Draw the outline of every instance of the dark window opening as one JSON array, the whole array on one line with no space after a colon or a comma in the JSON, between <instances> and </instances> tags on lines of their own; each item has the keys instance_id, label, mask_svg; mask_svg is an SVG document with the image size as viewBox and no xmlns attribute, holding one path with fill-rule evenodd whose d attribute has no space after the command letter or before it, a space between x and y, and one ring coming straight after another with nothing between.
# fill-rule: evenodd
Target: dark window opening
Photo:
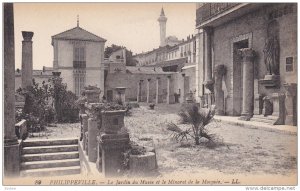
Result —
<instances>
[{"instance_id":1,"label":"dark window opening","mask_svg":"<svg viewBox=\"0 0 300 191\"><path fill-rule=\"evenodd\" d=\"M293 57L287 57L286 60L286 72L292 72L294 70L293 65Z\"/></svg>"}]
</instances>

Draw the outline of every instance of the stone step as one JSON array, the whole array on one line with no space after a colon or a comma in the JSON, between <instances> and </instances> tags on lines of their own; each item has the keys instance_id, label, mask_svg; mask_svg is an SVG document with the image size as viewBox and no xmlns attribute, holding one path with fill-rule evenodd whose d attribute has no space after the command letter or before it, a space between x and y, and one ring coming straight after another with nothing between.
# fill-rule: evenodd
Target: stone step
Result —
<instances>
[{"instance_id":1,"label":"stone step","mask_svg":"<svg viewBox=\"0 0 300 191\"><path fill-rule=\"evenodd\" d=\"M73 152L66 152L50 153L46 153L30 154L26 154L22 155L22 162L38 161L53 160L73 159L79 158L79 152L77 151Z\"/></svg>"},{"instance_id":2,"label":"stone step","mask_svg":"<svg viewBox=\"0 0 300 191\"><path fill-rule=\"evenodd\" d=\"M49 139L43 140L45 139L33 140L27 140L23 141L23 147L27 147L42 146L60 145L71 145L78 144L78 139L74 138L70 138L72 139Z\"/></svg>"},{"instance_id":3,"label":"stone step","mask_svg":"<svg viewBox=\"0 0 300 191\"><path fill-rule=\"evenodd\" d=\"M76 174L80 174L81 170L80 171L80 166L72 166L70 167L65 167L51 168L33 169L27 170L23 170L20 172L20 176L24 177L25 176L35 177L48 176L58 176L67 175Z\"/></svg>"},{"instance_id":4,"label":"stone step","mask_svg":"<svg viewBox=\"0 0 300 191\"><path fill-rule=\"evenodd\" d=\"M259 118L254 118L256 117L250 119L252 120L249 121L253 121L260 122L273 125L276 121L276 120L265 119Z\"/></svg>"},{"instance_id":5,"label":"stone step","mask_svg":"<svg viewBox=\"0 0 300 191\"><path fill-rule=\"evenodd\" d=\"M80 160L78 159L67 159L63 160L59 160L43 161L23 162L21 164L21 169L24 170L34 169L51 168L63 167L76 166L80 166Z\"/></svg>"},{"instance_id":6,"label":"stone step","mask_svg":"<svg viewBox=\"0 0 300 191\"><path fill-rule=\"evenodd\" d=\"M28 147L24 147L22 153L23 154L29 154L46 153L64 152L77 151L78 151L78 145L76 144L74 145L62 145L46 146L42 146Z\"/></svg>"},{"instance_id":7,"label":"stone step","mask_svg":"<svg viewBox=\"0 0 300 191\"><path fill-rule=\"evenodd\" d=\"M279 118L275 116L271 116L257 115L253 115L253 118L261 119L268 120L276 120Z\"/></svg>"}]
</instances>

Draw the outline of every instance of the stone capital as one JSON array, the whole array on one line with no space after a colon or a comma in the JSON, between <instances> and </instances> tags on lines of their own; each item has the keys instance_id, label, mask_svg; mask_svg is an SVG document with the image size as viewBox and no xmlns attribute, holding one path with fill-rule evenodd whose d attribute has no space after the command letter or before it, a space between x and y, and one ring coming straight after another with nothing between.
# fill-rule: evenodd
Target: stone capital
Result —
<instances>
[{"instance_id":1,"label":"stone capital","mask_svg":"<svg viewBox=\"0 0 300 191\"><path fill-rule=\"evenodd\" d=\"M171 75L168 75L167 78L170 79L171 79Z\"/></svg>"},{"instance_id":2,"label":"stone capital","mask_svg":"<svg viewBox=\"0 0 300 191\"><path fill-rule=\"evenodd\" d=\"M22 34L24 41L32 41L32 38L34 33L30 31L22 31Z\"/></svg>"},{"instance_id":3,"label":"stone capital","mask_svg":"<svg viewBox=\"0 0 300 191\"><path fill-rule=\"evenodd\" d=\"M155 78L158 80L160 80L160 77Z\"/></svg>"},{"instance_id":4,"label":"stone capital","mask_svg":"<svg viewBox=\"0 0 300 191\"><path fill-rule=\"evenodd\" d=\"M152 80L150 78L146 80L149 82Z\"/></svg>"},{"instance_id":5,"label":"stone capital","mask_svg":"<svg viewBox=\"0 0 300 191\"><path fill-rule=\"evenodd\" d=\"M203 31L208 34L212 34L213 32L213 28L211 27L205 27L204 26Z\"/></svg>"},{"instance_id":6,"label":"stone capital","mask_svg":"<svg viewBox=\"0 0 300 191\"><path fill-rule=\"evenodd\" d=\"M216 65L214 70L215 76L219 75L217 76L222 76L226 74L226 67L223 65L217 65L217 67Z\"/></svg>"},{"instance_id":7,"label":"stone capital","mask_svg":"<svg viewBox=\"0 0 300 191\"><path fill-rule=\"evenodd\" d=\"M185 77L185 74L183 72L182 77Z\"/></svg>"},{"instance_id":8,"label":"stone capital","mask_svg":"<svg viewBox=\"0 0 300 191\"><path fill-rule=\"evenodd\" d=\"M240 53L242 57L243 61L251 61L251 63L254 59L255 55L255 51L253 49L249 48L242 48L244 49L240 49Z\"/></svg>"}]
</instances>

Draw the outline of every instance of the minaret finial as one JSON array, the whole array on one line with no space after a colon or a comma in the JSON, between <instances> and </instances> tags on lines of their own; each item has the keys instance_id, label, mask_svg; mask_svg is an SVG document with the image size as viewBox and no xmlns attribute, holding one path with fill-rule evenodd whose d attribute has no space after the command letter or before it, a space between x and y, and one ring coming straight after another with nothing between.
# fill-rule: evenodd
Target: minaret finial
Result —
<instances>
[{"instance_id":1,"label":"minaret finial","mask_svg":"<svg viewBox=\"0 0 300 191\"><path fill-rule=\"evenodd\" d=\"M164 10L162 5L161 13L160 16L165 16Z\"/></svg>"},{"instance_id":2,"label":"minaret finial","mask_svg":"<svg viewBox=\"0 0 300 191\"><path fill-rule=\"evenodd\" d=\"M79 27L79 15L77 15L77 27Z\"/></svg>"}]
</instances>

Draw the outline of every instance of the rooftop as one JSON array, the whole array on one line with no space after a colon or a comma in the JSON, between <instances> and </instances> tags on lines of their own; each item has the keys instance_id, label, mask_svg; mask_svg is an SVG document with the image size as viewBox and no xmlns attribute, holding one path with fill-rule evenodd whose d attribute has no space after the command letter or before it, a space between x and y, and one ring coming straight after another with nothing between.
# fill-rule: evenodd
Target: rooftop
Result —
<instances>
[{"instance_id":1,"label":"rooftop","mask_svg":"<svg viewBox=\"0 0 300 191\"><path fill-rule=\"evenodd\" d=\"M92 32L85 31L87 30L80 28L82 27L77 26L77 27L70 29L61 33L57 34L53 36L52 35L52 39L56 39L71 40L82 40L87 41L102 42L106 42L106 39L103 38L91 33Z\"/></svg>"}]
</instances>

